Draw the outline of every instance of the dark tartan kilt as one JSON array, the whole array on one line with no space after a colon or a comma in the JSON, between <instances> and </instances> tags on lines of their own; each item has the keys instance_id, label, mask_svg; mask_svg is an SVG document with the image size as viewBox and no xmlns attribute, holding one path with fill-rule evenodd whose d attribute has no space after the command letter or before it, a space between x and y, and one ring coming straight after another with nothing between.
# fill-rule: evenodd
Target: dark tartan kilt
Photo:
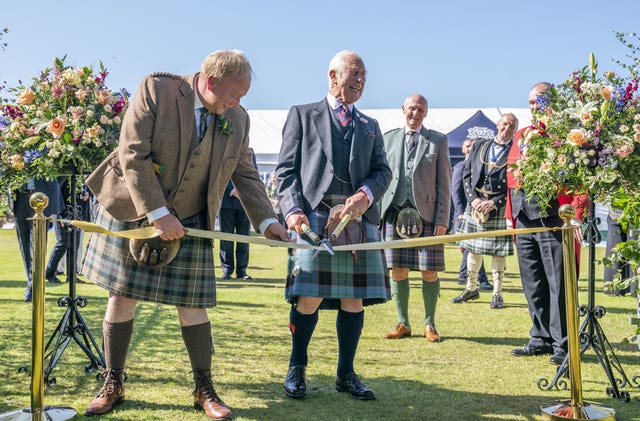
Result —
<instances>
[{"instance_id":1,"label":"dark tartan kilt","mask_svg":"<svg viewBox=\"0 0 640 421\"><path fill-rule=\"evenodd\" d=\"M208 239L186 236L181 239L179 252L173 261L169 264L157 269L147 269L139 267L129 252L129 240L119 237L93 233L90 238L87 251L84 258L81 272L93 282L113 293L135 299L178 306L198 308L208 308L216 305L216 289L212 242ZM99 225L111 231L119 231L137 228L139 224L117 220L100 206L95 221ZM181 221L186 228L208 229L206 211Z\"/></svg>"},{"instance_id":2,"label":"dark tartan kilt","mask_svg":"<svg viewBox=\"0 0 640 421\"><path fill-rule=\"evenodd\" d=\"M387 266L390 268L407 268L411 270L422 271L445 271L444 252L444 244L439 244L430 246L394 249L385 249L384 252L386 259ZM389 241L403 239L397 233L395 226L395 218L387 220L385 217L384 224L383 241ZM423 229L421 237L429 237L433 236L434 224L423 220ZM391 212L389 210L387 217Z\"/></svg>"},{"instance_id":3,"label":"dark tartan kilt","mask_svg":"<svg viewBox=\"0 0 640 421\"><path fill-rule=\"evenodd\" d=\"M513 237L511 234L506 236L496 236L459 241L460 246L474 253L486 255L505 256L514 255ZM483 225L476 222L472 215L472 210L471 206L467 206L458 233L471 233L506 229L505 207L501 207L493 211L490 215L488 220Z\"/></svg>"},{"instance_id":4,"label":"dark tartan kilt","mask_svg":"<svg viewBox=\"0 0 640 421\"><path fill-rule=\"evenodd\" d=\"M362 299L365 306L387 302L391 298L389 278L382 251L378 250L368 251L357 251L357 263L351 252L335 252L334 256L323 250L313 259L314 250L308 250L296 249L292 268L300 270L297 275L289 274L286 284L285 293L286 298L289 303L295 303L298 297L304 296L325 298L320 305L320 309L339 309L341 298L349 298ZM328 217L328 211L315 210L308 216L311 229L318 234L323 234ZM363 221L368 242L380 241L379 233L376 226ZM303 234L297 237L297 243L309 243L307 236Z\"/></svg>"}]
</instances>

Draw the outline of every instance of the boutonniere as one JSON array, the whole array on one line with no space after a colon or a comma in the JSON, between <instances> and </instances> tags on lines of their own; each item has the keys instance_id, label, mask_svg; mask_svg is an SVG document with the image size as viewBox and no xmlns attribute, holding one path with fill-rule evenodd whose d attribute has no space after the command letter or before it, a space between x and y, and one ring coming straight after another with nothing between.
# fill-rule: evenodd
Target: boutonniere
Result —
<instances>
[{"instance_id":1,"label":"boutonniere","mask_svg":"<svg viewBox=\"0 0 640 421\"><path fill-rule=\"evenodd\" d=\"M231 124L228 119L225 118L221 116L218 116L217 126L217 130L218 130L220 134L225 135L227 136L232 134L233 133Z\"/></svg>"},{"instance_id":2,"label":"boutonniere","mask_svg":"<svg viewBox=\"0 0 640 421\"><path fill-rule=\"evenodd\" d=\"M163 175L164 173L164 165L163 165L152 160L152 166L154 170L155 173L159 175Z\"/></svg>"},{"instance_id":3,"label":"boutonniere","mask_svg":"<svg viewBox=\"0 0 640 421\"><path fill-rule=\"evenodd\" d=\"M359 118L359 119L361 123L366 124L368 123L368 120L366 118L362 117Z\"/></svg>"}]
</instances>

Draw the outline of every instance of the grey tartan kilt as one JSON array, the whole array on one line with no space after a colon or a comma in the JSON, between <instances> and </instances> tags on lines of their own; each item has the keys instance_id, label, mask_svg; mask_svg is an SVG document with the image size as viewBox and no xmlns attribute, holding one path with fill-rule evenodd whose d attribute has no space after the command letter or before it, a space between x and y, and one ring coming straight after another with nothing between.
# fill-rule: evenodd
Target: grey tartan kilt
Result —
<instances>
[{"instance_id":1,"label":"grey tartan kilt","mask_svg":"<svg viewBox=\"0 0 640 421\"><path fill-rule=\"evenodd\" d=\"M119 237L93 233L90 238L83 262L81 273L98 285L113 293L135 299L170 305L198 308L212 307L216 305L216 289L212 242L208 239L186 236L181 239L180 249L174 260L169 264L157 269L147 269L139 267L129 252L129 240ZM116 219L100 206L95 221L99 225L111 231L118 231L138 228L138 223L122 222ZM206 211L181 221L186 228L207 229L207 220Z\"/></svg>"},{"instance_id":2,"label":"grey tartan kilt","mask_svg":"<svg viewBox=\"0 0 640 421\"><path fill-rule=\"evenodd\" d=\"M388 268L407 268L411 270L422 271L445 271L444 250L444 244L439 244L423 247L419 247L392 249L385 249L384 252ZM389 241L401 239L395 228L395 217L388 220L385 218L383 222L384 229L383 234L383 241ZM434 224L423 220L423 230L420 237L429 237L433 236L434 228ZM387 218L391 212L387 211Z\"/></svg>"},{"instance_id":3,"label":"grey tartan kilt","mask_svg":"<svg viewBox=\"0 0 640 421\"><path fill-rule=\"evenodd\" d=\"M349 298L362 299L365 306L387 302L391 298L389 278L382 251L378 250L368 251L357 251L357 261L351 252L335 252L334 256L323 250L313 259L313 250L296 249L293 267L299 269L298 275L291 274L287 277L285 296L289 303L296 303L298 296L324 297L320 309L339 309L341 298ZM328 217L328 211L315 210L308 216L310 223L310 228L319 235L323 234ZM376 226L363 220L368 242L380 241L379 233ZM303 234L297 237L297 243L309 243L307 236Z\"/></svg>"},{"instance_id":4,"label":"grey tartan kilt","mask_svg":"<svg viewBox=\"0 0 640 421\"><path fill-rule=\"evenodd\" d=\"M514 254L513 237L511 234L506 236L496 236L459 241L460 246L474 253L486 255L507 256ZM505 207L501 207L493 211L490 215L488 220L483 225L476 222L472 215L472 208L469 204L465 211L463 220L457 233L472 233L506 229Z\"/></svg>"}]
</instances>

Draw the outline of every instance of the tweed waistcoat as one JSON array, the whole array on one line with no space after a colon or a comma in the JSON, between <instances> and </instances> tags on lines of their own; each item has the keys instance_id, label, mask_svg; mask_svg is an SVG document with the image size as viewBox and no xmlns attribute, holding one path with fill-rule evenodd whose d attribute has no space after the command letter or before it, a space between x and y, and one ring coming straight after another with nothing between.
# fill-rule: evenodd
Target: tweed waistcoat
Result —
<instances>
[{"instance_id":1,"label":"tweed waistcoat","mask_svg":"<svg viewBox=\"0 0 640 421\"><path fill-rule=\"evenodd\" d=\"M399 180L392 203L397 206L403 206L407 200L415 207L415 200L413 193L412 183L415 163L416 151L416 146L410 152L406 152L406 147L403 156L403 164L399 169L398 176Z\"/></svg>"},{"instance_id":2,"label":"tweed waistcoat","mask_svg":"<svg viewBox=\"0 0 640 421\"><path fill-rule=\"evenodd\" d=\"M349 124L343 128L332 113L331 123L332 151L332 160L334 176L330 186L324 197L331 195L349 196L353 194L353 189L349 169L349 165L353 133L353 124Z\"/></svg>"}]
</instances>

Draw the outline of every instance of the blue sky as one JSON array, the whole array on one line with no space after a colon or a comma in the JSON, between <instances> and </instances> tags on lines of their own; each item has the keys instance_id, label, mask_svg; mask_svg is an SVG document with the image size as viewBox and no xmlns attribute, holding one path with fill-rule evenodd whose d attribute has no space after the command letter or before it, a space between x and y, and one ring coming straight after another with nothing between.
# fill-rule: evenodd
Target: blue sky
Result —
<instances>
[{"instance_id":1,"label":"blue sky","mask_svg":"<svg viewBox=\"0 0 640 421\"><path fill-rule=\"evenodd\" d=\"M416 92L426 95L432 108L525 107L528 90L536 81L562 82L573 69L587 65L589 53L594 51L602 70L620 70L610 59L623 57L629 52L615 38L614 31L633 32L640 30L640 4L638 0L580 1L433 1L427 0L397 1L355 0L346 2L263 0L240 1L171 0L108 2L21 0L3 0L0 28L9 27L10 31L2 39L9 44L0 54L0 81L14 87L20 80L27 82L43 68L51 66L54 56L68 56L66 64L95 67L101 60L109 70L108 86L113 89L125 88L134 93L142 76L153 71L165 71L181 74L193 73L207 54L217 49L242 49L252 62L255 74L251 90L242 102L249 109L287 109L293 104L316 101L327 93L326 73L329 60L338 50L349 49L361 53L368 70L367 85L358 106L363 109L400 107L406 95Z\"/></svg>"}]
</instances>

